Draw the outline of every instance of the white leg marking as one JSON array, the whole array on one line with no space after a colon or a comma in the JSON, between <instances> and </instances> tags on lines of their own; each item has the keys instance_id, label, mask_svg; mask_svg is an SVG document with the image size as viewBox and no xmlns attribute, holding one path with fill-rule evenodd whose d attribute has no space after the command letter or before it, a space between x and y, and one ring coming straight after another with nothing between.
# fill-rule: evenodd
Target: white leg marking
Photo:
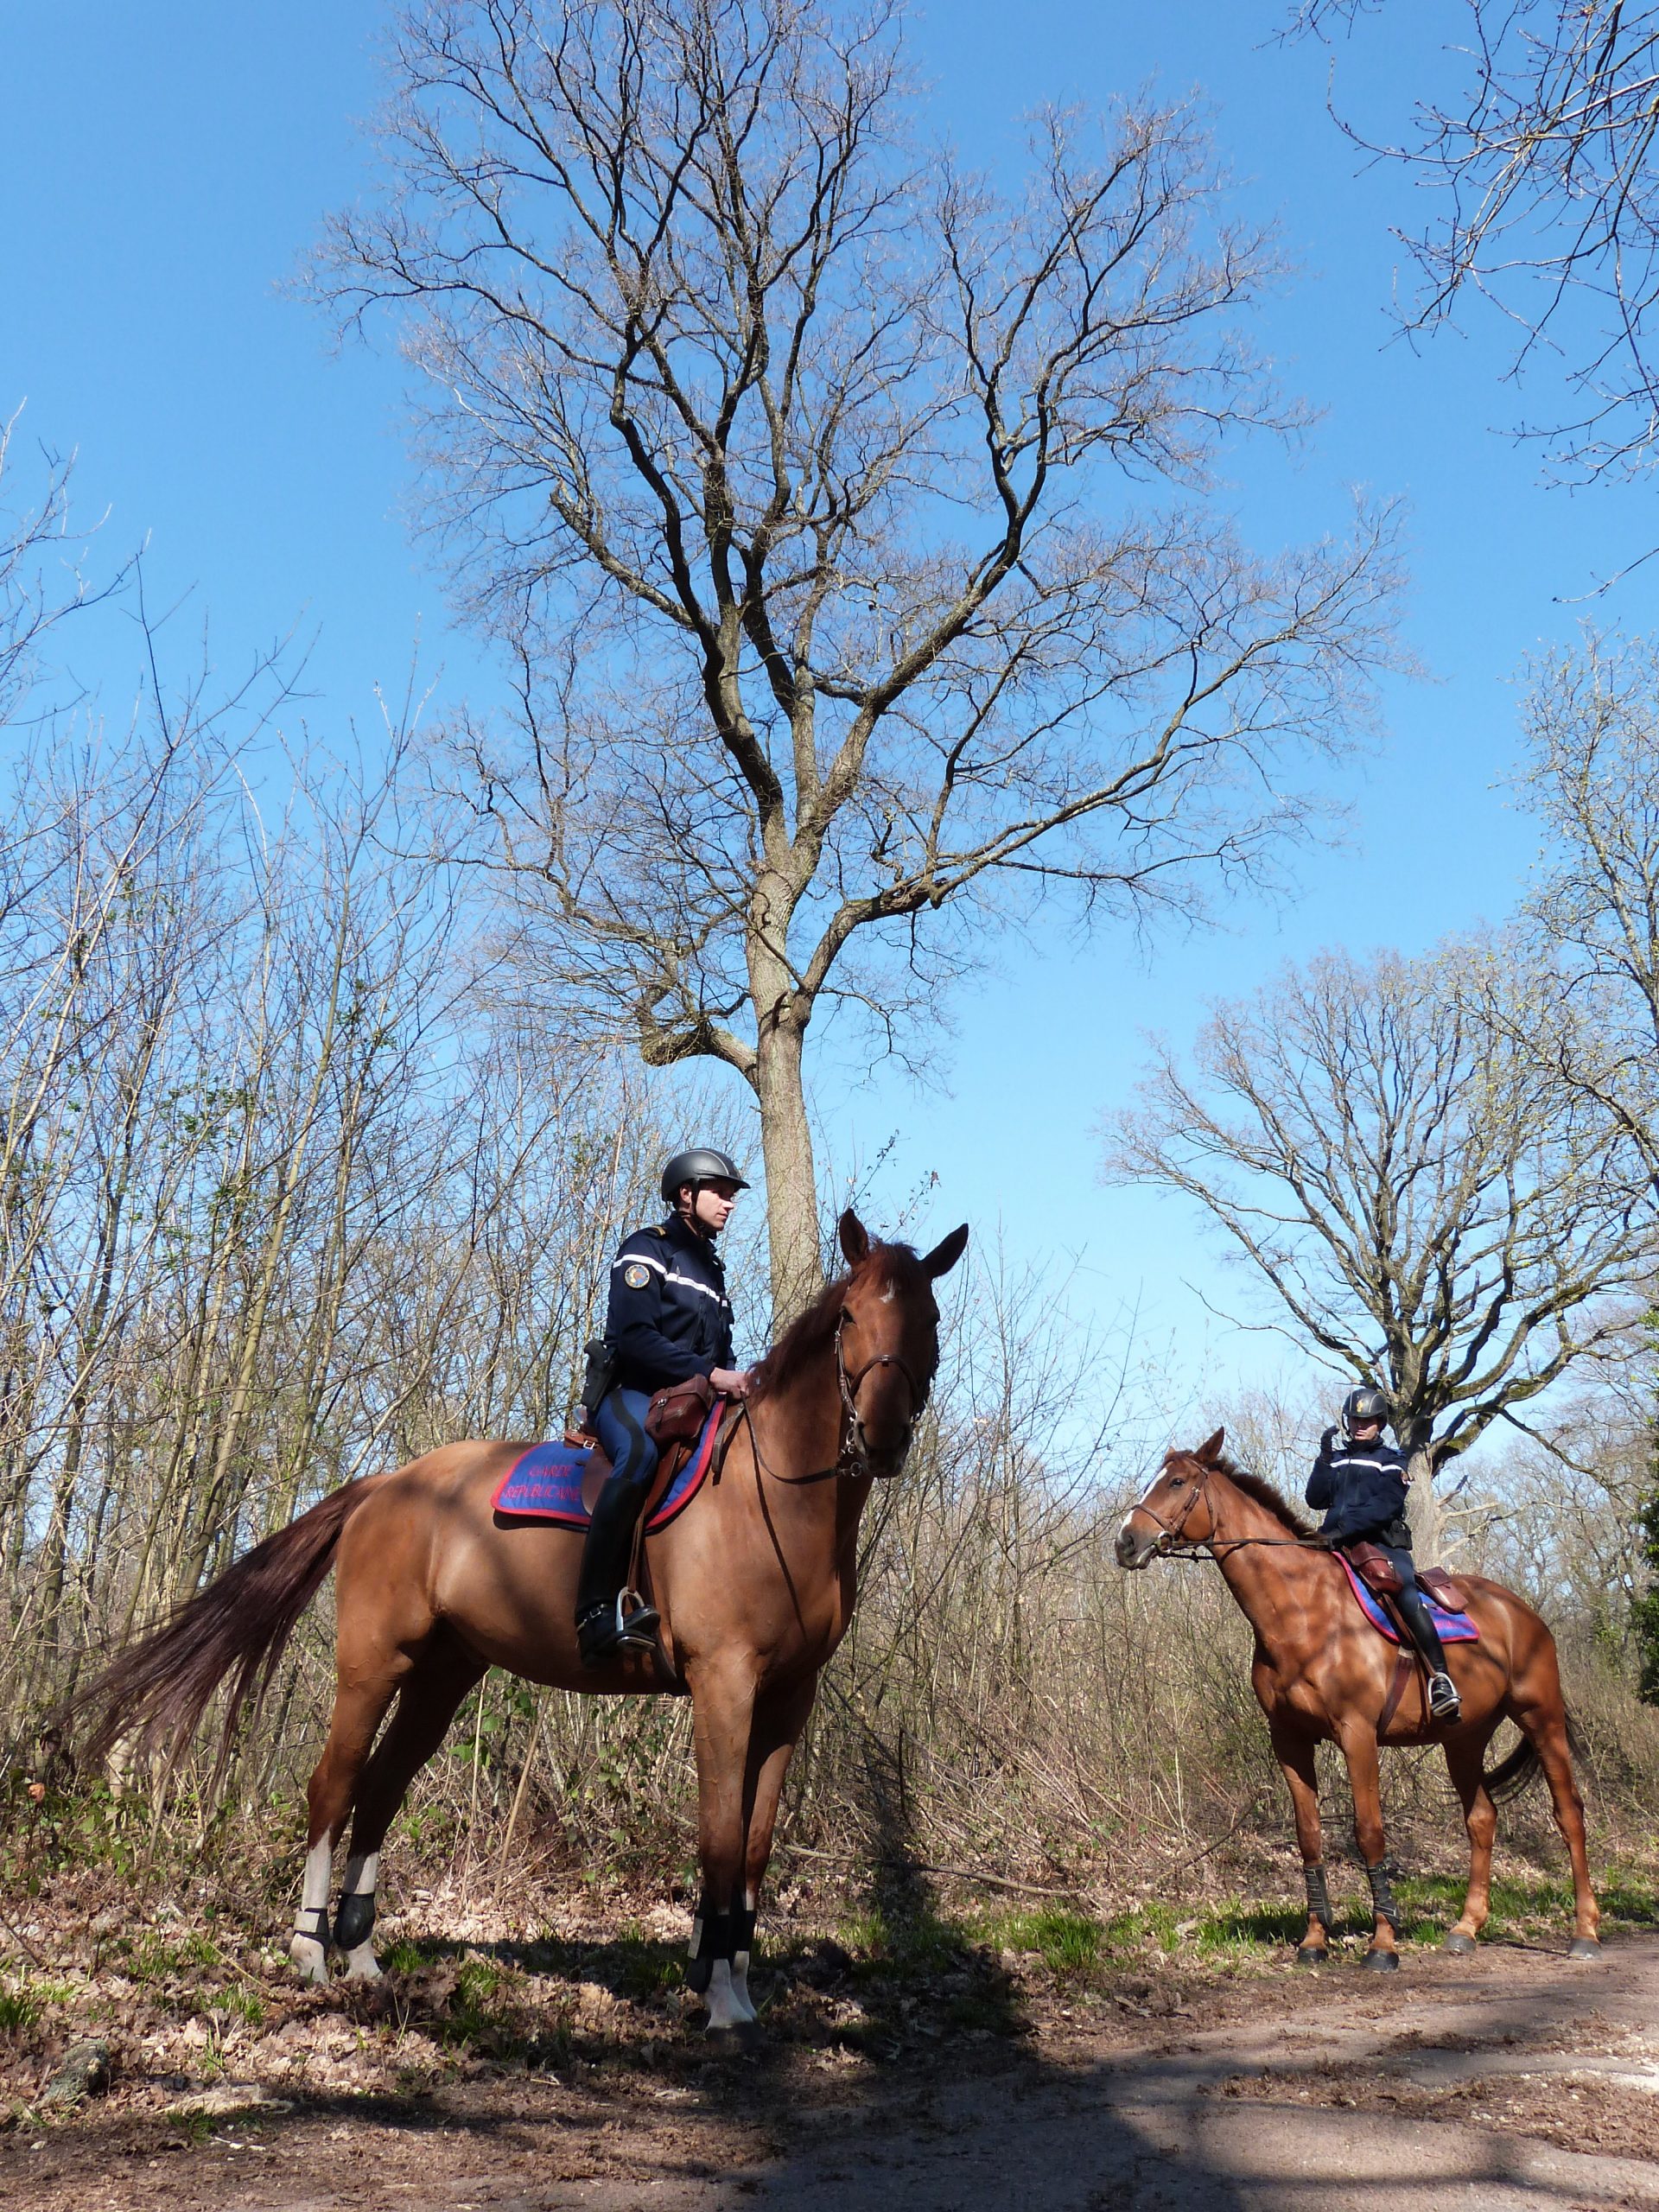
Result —
<instances>
[{"instance_id":1,"label":"white leg marking","mask_svg":"<svg viewBox=\"0 0 1659 2212\"><path fill-rule=\"evenodd\" d=\"M745 1997L741 2005L734 1987L732 1965L724 1959L714 1962L707 2000L709 2010L709 2028L713 2029L730 2028L747 2024L755 2017Z\"/></svg>"},{"instance_id":2,"label":"white leg marking","mask_svg":"<svg viewBox=\"0 0 1659 2212\"><path fill-rule=\"evenodd\" d=\"M342 1904L346 1896L366 1894L372 1897L378 1885L378 1852L353 1856L348 1859L342 1894ZM370 1980L382 1978L371 1936L345 1954L346 1979Z\"/></svg>"},{"instance_id":3,"label":"white leg marking","mask_svg":"<svg viewBox=\"0 0 1659 2212\"><path fill-rule=\"evenodd\" d=\"M308 1853L305 1862L300 1910L289 1949L290 1957L306 1980L323 1983L327 1979L327 1947L315 1934L317 1913L327 1913L331 1880L333 1834L324 1834Z\"/></svg>"},{"instance_id":4,"label":"white leg marking","mask_svg":"<svg viewBox=\"0 0 1659 2212\"><path fill-rule=\"evenodd\" d=\"M741 2007L747 2021L754 2022L758 2016L748 1990L747 1980L750 1956L747 1949L734 1953L731 1967L731 1980L734 2002ZM752 1912L756 1909L755 1892L745 1891L745 1910Z\"/></svg>"}]
</instances>

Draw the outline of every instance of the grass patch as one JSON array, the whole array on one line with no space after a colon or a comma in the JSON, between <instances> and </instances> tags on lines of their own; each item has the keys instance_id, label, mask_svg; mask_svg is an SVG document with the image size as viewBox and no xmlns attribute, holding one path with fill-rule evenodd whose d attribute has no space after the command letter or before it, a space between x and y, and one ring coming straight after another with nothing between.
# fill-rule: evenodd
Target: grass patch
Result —
<instances>
[{"instance_id":1,"label":"grass patch","mask_svg":"<svg viewBox=\"0 0 1659 2212\"><path fill-rule=\"evenodd\" d=\"M1087 1975L1100 1965L1106 1933L1101 1923L1092 1916L1060 1908L1009 1912L993 1920L985 1931L1003 1948L1039 1955L1055 1975L1068 1979Z\"/></svg>"},{"instance_id":2,"label":"grass patch","mask_svg":"<svg viewBox=\"0 0 1659 2212\"><path fill-rule=\"evenodd\" d=\"M42 2009L41 2000L33 1991L24 1990L0 1992L0 2034L18 2034L25 2031L35 2024L39 2018Z\"/></svg>"}]
</instances>

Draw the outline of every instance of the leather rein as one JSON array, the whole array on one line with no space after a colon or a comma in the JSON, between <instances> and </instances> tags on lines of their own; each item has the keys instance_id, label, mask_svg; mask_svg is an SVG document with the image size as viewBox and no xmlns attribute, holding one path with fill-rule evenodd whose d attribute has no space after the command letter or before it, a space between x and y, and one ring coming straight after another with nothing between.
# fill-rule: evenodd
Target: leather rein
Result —
<instances>
[{"instance_id":1,"label":"leather rein","mask_svg":"<svg viewBox=\"0 0 1659 2212\"><path fill-rule=\"evenodd\" d=\"M912 1426L926 1400L927 1392L900 1354L887 1352L875 1354L850 1376L847 1367L842 1338L849 1315L843 1306L837 1318L833 1338L837 1382L842 1410L841 1435L836 1459L829 1466L801 1475L784 1473L768 1464L761 1452L747 1398L741 1402L757 1468L778 1483L798 1485L815 1483L834 1477L856 1478L871 1474L868 1456L857 1444L857 1393L868 1375L878 1368L895 1368L903 1377L912 1395Z\"/></svg>"},{"instance_id":2,"label":"leather rein","mask_svg":"<svg viewBox=\"0 0 1659 2212\"><path fill-rule=\"evenodd\" d=\"M1161 1532L1156 1548L1159 1556L1180 1559L1199 1559L1206 1555L1219 1558L1221 1552L1249 1546L1274 1547L1283 1546L1330 1552L1330 1548L1316 1537L1289 1535L1279 1538L1255 1536L1195 1539L1183 1537L1179 1527L1200 1497L1206 1496L1211 1469L1187 1478L1192 1494L1181 1506L1179 1520L1173 1526L1142 1500L1134 1510L1145 1514Z\"/></svg>"}]
</instances>

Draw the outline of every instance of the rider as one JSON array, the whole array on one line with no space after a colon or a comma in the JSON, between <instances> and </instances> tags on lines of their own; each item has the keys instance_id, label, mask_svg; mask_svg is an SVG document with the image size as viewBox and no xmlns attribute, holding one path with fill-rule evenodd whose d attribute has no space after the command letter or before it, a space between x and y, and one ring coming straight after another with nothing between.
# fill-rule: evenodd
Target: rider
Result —
<instances>
[{"instance_id":1,"label":"rider","mask_svg":"<svg viewBox=\"0 0 1659 2212\"><path fill-rule=\"evenodd\" d=\"M1403 1454L1381 1441L1381 1430L1389 1411L1386 1398L1374 1388L1352 1390L1344 1401L1340 1417L1345 1440L1338 1444L1337 1429L1326 1429L1306 1487L1306 1503L1316 1510L1326 1509L1320 1535L1336 1548L1367 1539L1378 1546L1396 1573L1401 1586L1395 1604L1429 1669L1428 1706L1433 1719L1448 1722L1459 1718L1460 1696L1447 1671L1444 1649L1416 1581L1406 1507L1408 1476Z\"/></svg>"},{"instance_id":2,"label":"rider","mask_svg":"<svg viewBox=\"0 0 1659 2212\"><path fill-rule=\"evenodd\" d=\"M624 1239L612 1268L606 1335L613 1378L588 1414L613 1469L594 1503L578 1578L575 1622L583 1662L594 1666L627 1649L654 1649L658 1616L650 1606L623 1612L623 1590L635 1526L649 1492L660 1454L643 1426L652 1393L702 1374L724 1395L747 1395L751 1377L732 1365L733 1312L715 1242L747 1182L728 1154L696 1147L669 1160L660 1180L668 1217Z\"/></svg>"}]
</instances>

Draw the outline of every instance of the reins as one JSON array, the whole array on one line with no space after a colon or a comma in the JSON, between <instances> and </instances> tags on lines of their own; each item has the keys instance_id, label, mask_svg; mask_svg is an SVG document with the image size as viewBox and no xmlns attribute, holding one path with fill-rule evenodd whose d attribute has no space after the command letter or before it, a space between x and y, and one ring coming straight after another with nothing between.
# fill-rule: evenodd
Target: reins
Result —
<instances>
[{"instance_id":1,"label":"reins","mask_svg":"<svg viewBox=\"0 0 1659 2212\"><path fill-rule=\"evenodd\" d=\"M1297 1548L1319 1550L1330 1555L1331 1548L1316 1536L1288 1535L1279 1538L1256 1536L1196 1539L1185 1538L1143 1500L1134 1509L1145 1514L1161 1531L1157 1548L1160 1557L1185 1560L1219 1559L1223 1552L1251 1546ZM1210 1469L1190 1479L1192 1495L1183 1508L1180 1517L1183 1523L1192 1504L1207 1493Z\"/></svg>"},{"instance_id":2,"label":"reins","mask_svg":"<svg viewBox=\"0 0 1659 2212\"><path fill-rule=\"evenodd\" d=\"M904 1377L912 1396L912 1424L925 1402L926 1392L900 1354L887 1352L875 1354L849 1377L843 1356L842 1335L849 1316L844 1306L837 1315L833 1340L836 1373L842 1412L842 1431L836 1459L827 1467L801 1474L788 1474L772 1466L762 1453L747 1397L740 1402L741 1414L747 1426L751 1447L757 1468L776 1483L800 1486L836 1477L855 1478L870 1473L868 1457L857 1446L857 1392L871 1371L880 1367L895 1367Z\"/></svg>"}]
</instances>

